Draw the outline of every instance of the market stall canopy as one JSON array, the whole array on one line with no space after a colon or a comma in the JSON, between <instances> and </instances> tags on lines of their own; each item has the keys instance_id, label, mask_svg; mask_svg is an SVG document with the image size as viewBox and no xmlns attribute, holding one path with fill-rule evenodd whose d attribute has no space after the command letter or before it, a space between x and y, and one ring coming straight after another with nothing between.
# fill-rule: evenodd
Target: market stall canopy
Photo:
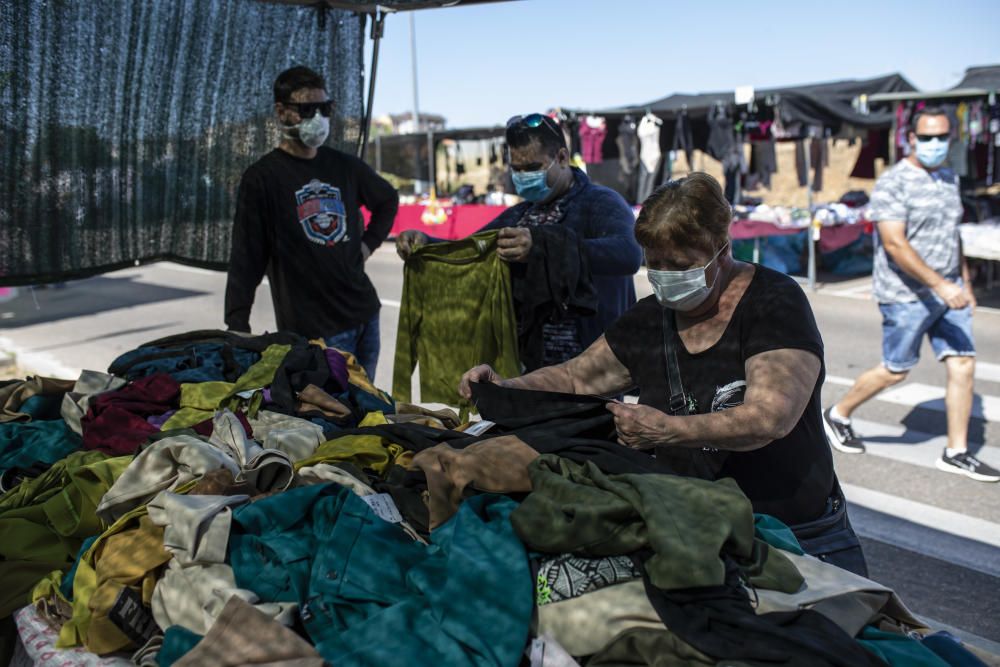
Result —
<instances>
[{"instance_id":1,"label":"market stall canopy","mask_svg":"<svg viewBox=\"0 0 1000 667\"><path fill-rule=\"evenodd\" d=\"M1000 91L1000 64L995 65L981 66L967 68L964 78L953 89L980 89L993 92Z\"/></svg>"},{"instance_id":2,"label":"market stall canopy","mask_svg":"<svg viewBox=\"0 0 1000 667\"><path fill-rule=\"evenodd\" d=\"M759 102L780 102L783 122L828 126L846 123L862 127L877 127L891 123L891 114L883 113L861 114L853 106L853 100L859 96L902 91L915 91L915 87L900 73L869 79L856 79L825 83L759 89L755 91L755 99ZM711 109L719 104L730 105L735 104L735 91L689 94L675 94L629 109L635 113L642 113L648 110L662 117L671 117L683 111L694 117L706 116Z\"/></svg>"},{"instance_id":3,"label":"market stall canopy","mask_svg":"<svg viewBox=\"0 0 1000 667\"><path fill-rule=\"evenodd\" d=\"M991 65L972 67L968 68L962 80L950 89L934 91L887 92L871 96L868 101L875 103L915 100L942 99L954 99L978 97L984 97L1000 90L1000 65Z\"/></svg>"}]
</instances>

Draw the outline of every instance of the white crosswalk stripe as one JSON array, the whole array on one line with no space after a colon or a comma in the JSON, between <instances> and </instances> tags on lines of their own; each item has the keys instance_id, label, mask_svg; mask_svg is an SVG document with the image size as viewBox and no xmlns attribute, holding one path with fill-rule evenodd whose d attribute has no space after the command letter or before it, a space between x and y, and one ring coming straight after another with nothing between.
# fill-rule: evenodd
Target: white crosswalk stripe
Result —
<instances>
[{"instance_id":1,"label":"white crosswalk stripe","mask_svg":"<svg viewBox=\"0 0 1000 667\"><path fill-rule=\"evenodd\" d=\"M977 380L1000 383L1000 364L989 363L978 360L976 361L975 377Z\"/></svg>"},{"instance_id":2,"label":"white crosswalk stripe","mask_svg":"<svg viewBox=\"0 0 1000 667\"><path fill-rule=\"evenodd\" d=\"M857 418L853 418L852 422L855 432L864 442L868 454L934 469L936 459L940 456L946 445L946 435L932 435L910 429L900 424L886 424ZM981 447L975 455L985 463L996 468L1000 468L1000 448L990 447Z\"/></svg>"},{"instance_id":3,"label":"white crosswalk stripe","mask_svg":"<svg viewBox=\"0 0 1000 667\"><path fill-rule=\"evenodd\" d=\"M946 388L918 382L904 382L877 395L874 400L882 401L904 406L921 408L945 413L944 397ZM1000 422L1000 397L977 393L972 408L972 417L992 422ZM852 387L854 380L838 376L826 376L826 383L833 385Z\"/></svg>"},{"instance_id":4,"label":"white crosswalk stripe","mask_svg":"<svg viewBox=\"0 0 1000 667\"><path fill-rule=\"evenodd\" d=\"M944 400L945 392L944 388L917 382L907 382L886 391L879 395L877 399L900 405L917 407L945 412ZM1000 423L1000 397L976 394L972 409L972 417Z\"/></svg>"}]
</instances>

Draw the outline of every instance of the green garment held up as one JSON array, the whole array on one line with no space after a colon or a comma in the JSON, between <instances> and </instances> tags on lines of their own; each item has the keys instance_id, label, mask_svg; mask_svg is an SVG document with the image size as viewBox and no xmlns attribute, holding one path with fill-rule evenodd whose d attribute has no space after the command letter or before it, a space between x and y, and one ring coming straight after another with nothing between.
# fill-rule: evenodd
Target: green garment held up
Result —
<instances>
[{"instance_id":1,"label":"green garment held up","mask_svg":"<svg viewBox=\"0 0 1000 667\"><path fill-rule=\"evenodd\" d=\"M457 387L463 373L478 364L490 364L504 377L520 376L516 323L509 269L496 253L497 231L478 233L459 241L428 244L416 249L406 262L393 377L393 395L401 402L411 402L410 378L418 361L420 368L420 394L422 402L439 402L451 405L468 405L458 395Z\"/></svg>"}]
</instances>

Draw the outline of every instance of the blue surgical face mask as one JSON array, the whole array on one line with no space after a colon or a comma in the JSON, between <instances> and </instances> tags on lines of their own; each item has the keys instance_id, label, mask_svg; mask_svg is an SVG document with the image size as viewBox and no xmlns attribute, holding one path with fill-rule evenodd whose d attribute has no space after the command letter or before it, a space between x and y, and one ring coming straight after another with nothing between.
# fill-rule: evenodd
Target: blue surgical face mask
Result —
<instances>
[{"instance_id":1,"label":"blue surgical face mask","mask_svg":"<svg viewBox=\"0 0 1000 667\"><path fill-rule=\"evenodd\" d=\"M513 183L519 196L530 202L537 202L545 200L551 193L552 189L547 183L547 177L549 170L558 162L554 159L551 164L544 169L536 171L522 171L512 170L511 174Z\"/></svg>"},{"instance_id":2,"label":"blue surgical face mask","mask_svg":"<svg viewBox=\"0 0 1000 667\"><path fill-rule=\"evenodd\" d=\"M663 306L676 311L685 312L693 310L703 304L710 294L715 284L707 285L706 271L727 246L728 242L722 246L705 266L681 271L667 271L647 269L647 276L658 302Z\"/></svg>"},{"instance_id":3,"label":"blue surgical face mask","mask_svg":"<svg viewBox=\"0 0 1000 667\"><path fill-rule=\"evenodd\" d=\"M947 156L949 148L949 141L934 138L926 141L917 140L915 152L918 161L925 167L929 169L935 169L943 164Z\"/></svg>"}]
</instances>

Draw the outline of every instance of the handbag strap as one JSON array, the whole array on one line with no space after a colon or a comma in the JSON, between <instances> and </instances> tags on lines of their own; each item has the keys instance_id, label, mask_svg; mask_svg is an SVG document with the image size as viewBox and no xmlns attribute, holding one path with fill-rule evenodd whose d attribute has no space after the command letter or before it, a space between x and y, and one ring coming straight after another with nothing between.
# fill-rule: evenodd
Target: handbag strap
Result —
<instances>
[{"instance_id":1,"label":"handbag strap","mask_svg":"<svg viewBox=\"0 0 1000 667\"><path fill-rule=\"evenodd\" d=\"M680 416L685 416L689 415L688 402L684 393L677 357L677 337L672 316L673 312L666 308L661 308L663 323L662 329L663 333L663 346L667 372L668 385L670 396L668 404L668 408L671 415Z\"/></svg>"}]
</instances>

